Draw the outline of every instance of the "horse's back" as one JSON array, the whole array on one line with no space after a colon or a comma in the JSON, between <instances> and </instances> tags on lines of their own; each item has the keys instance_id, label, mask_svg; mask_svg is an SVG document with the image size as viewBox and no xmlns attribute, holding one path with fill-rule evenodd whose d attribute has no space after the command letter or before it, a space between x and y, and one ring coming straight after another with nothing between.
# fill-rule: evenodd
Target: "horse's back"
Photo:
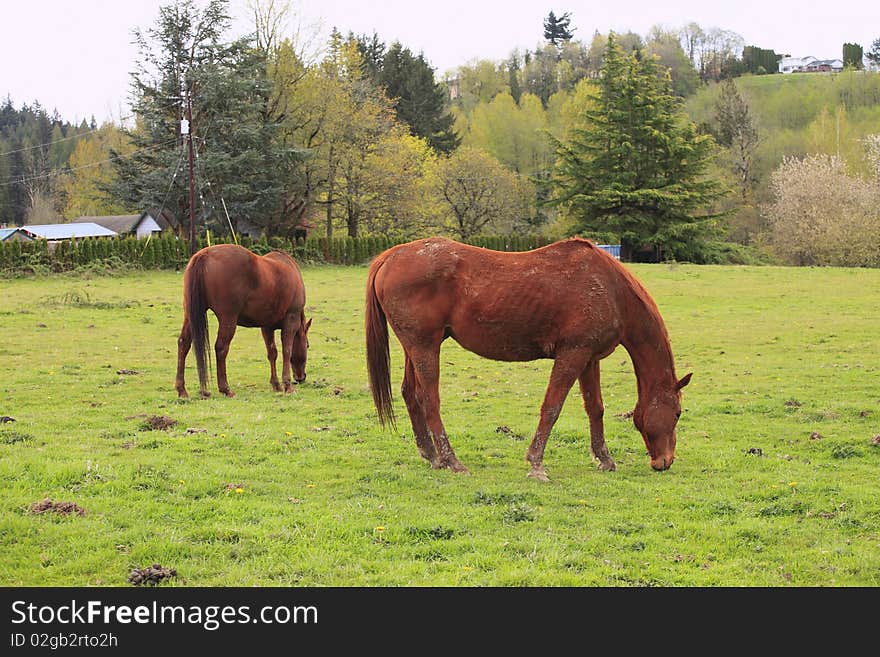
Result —
<instances>
[{"instance_id":1,"label":"horse's back","mask_svg":"<svg viewBox=\"0 0 880 657\"><path fill-rule=\"evenodd\" d=\"M287 313L301 314L305 302L305 288L299 268L294 259L284 252L271 252L261 257L246 248L235 244L219 244L203 248L192 257L186 270L198 267L202 272L208 305L217 315L236 317L240 326L264 326L278 324Z\"/></svg>"},{"instance_id":2,"label":"horse's back","mask_svg":"<svg viewBox=\"0 0 880 657\"><path fill-rule=\"evenodd\" d=\"M438 332L454 337L464 347L481 355L498 360L528 360L549 357L572 342L606 343L615 339L619 330L619 318L613 292L616 274L601 251L585 240L568 240L527 252L498 252L439 238L430 238L394 247L383 255L375 277L376 294L396 332L408 331L428 340L436 337Z\"/></svg>"}]
</instances>

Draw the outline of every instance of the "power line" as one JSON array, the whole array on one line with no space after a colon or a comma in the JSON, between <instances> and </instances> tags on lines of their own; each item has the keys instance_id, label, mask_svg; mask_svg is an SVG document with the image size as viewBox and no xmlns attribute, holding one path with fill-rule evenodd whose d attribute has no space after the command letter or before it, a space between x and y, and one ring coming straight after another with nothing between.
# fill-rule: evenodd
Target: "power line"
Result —
<instances>
[{"instance_id":1,"label":"power line","mask_svg":"<svg viewBox=\"0 0 880 657\"><path fill-rule=\"evenodd\" d=\"M91 130L48 142L0 153L0 157L31 150L39 149L45 147L50 147L56 144L68 141L74 139L90 135L101 130L105 126L102 126Z\"/></svg>"},{"instance_id":2,"label":"power line","mask_svg":"<svg viewBox=\"0 0 880 657\"><path fill-rule=\"evenodd\" d=\"M139 149L127 155L113 157L100 161L71 168L63 169L55 169L45 173L28 176L10 178L5 181L0 182L0 187L4 187L31 181L50 178L63 175L80 170L94 167L120 160L124 160L138 154L165 147L177 141L177 136L171 139Z\"/></svg>"}]
</instances>

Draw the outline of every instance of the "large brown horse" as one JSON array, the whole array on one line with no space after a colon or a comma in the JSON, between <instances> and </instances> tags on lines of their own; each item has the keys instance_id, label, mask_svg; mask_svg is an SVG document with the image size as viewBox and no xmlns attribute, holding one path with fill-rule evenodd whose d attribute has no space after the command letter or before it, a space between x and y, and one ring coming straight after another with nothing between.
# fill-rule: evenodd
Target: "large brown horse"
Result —
<instances>
[{"instance_id":1,"label":"large brown horse","mask_svg":"<svg viewBox=\"0 0 880 657\"><path fill-rule=\"evenodd\" d=\"M438 238L430 238L392 247L375 258L369 270L366 294L366 341L369 381L381 424L394 423L387 326L389 322L402 346L405 357L402 391L420 453L433 467L468 472L454 454L439 413L439 358L441 343L450 336L464 348L486 358L503 361L554 360L536 432L526 455L532 478L547 480L542 458L548 436L576 379L579 383L590 425L591 450L603 471L616 469L605 441L599 363L621 343L631 356L637 381L638 400L633 413L635 426L641 432L654 470L667 470L674 461L681 392L692 374L677 380L668 334L658 309L648 292L624 266L588 240L572 238L528 252L503 253Z\"/></svg>"},{"instance_id":2,"label":"large brown horse","mask_svg":"<svg viewBox=\"0 0 880 657\"><path fill-rule=\"evenodd\" d=\"M285 392L292 392L291 367L297 383L305 380L310 320L306 321L304 311L306 297L304 283L297 263L286 252L274 251L260 257L244 247L232 244L221 244L203 248L192 256L185 270L183 298L184 320L178 340L178 355L176 388L180 397L188 397L184 380L185 360L192 344L195 353L202 397L207 395L207 366L209 343L206 311L211 308L218 320L218 331L215 346L218 387L220 392L230 397L235 396L227 384L226 359L237 326L261 328L271 369L270 384L274 390L281 391L276 370L277 349L273 332L280 329L282 346L282 379Z\"/></svg>"}]
</instances>

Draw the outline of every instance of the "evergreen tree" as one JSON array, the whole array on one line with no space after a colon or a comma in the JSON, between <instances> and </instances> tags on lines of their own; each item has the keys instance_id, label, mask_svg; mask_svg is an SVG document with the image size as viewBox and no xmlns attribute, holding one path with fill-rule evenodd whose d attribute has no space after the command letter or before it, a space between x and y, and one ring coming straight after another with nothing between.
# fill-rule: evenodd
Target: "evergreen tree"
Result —
<instances>
[{"instance_id":1,"label":"evergreen tree","mask_svg":"<svg viewBox=\"0 0 880 657\"><path fill-rule=\"evenodd\" d=\"M544 38L557 47L562 43L572 39L574 30L569 30L570 20L570 13L566 12L561 16L557 18L552 10L550 11L543 24L544 28Z\"/></svg>"},{"instance_id":2,"label":"evergreen tree","mask_svg":"<svg viewBox=\"0 0 880 657\"><path fill-rule=\"evenodd\" d=\"M863 49L861 45L853 43L843 43L843 62L845 67L852 67L858 69L863 69Z\"/></svg>"},{"instance_id":3,"label":"evergreen tree","mask_svg":"<svg viewBox=\"0 0 880 657\"><path fill-rule=\"evenodd\" d=\"M448 111L446 93L442 85L435 83L433 70L421 54L415 58L408 48L404 48L399 42L395 42L385 54L379 80L389 97L396 102L396 113L399 120L409 126L412 134L425 139L433 150L439 153L449 153L459 146L460 140L453 130L454 117Z\"/></svg>"},{"instance_id":4,"label":"evergreen tree","mask_svg":"<svg viewBox=\"0 0 880 657\"><path fill-rule=\"evenodd\" d=\"M871 48L866 54L867 59L872 63L875 67L880 66L880 38L877 38L872 44Z\"/></svg>"},{"instance_id":5,"label":"evergreen tree","mask_svg":"<svg viewBox=\"0 0 880 657\"><path fill-rule=\"evenodd\" d=\"M375 31L372 36L362 35L355 37L350 32L348 41L354 39L357 45L358 50L363 60L363 71L367 77L375 83L379 83L385 55L385 44L379 40L378 34Z\"/></svg>"},{"instance_id":6,"label":"evergreen tree","mask_svg":"<svg viewBox=\"0 0 880 657\"><path fill-rule=\"evenodd\" d=\"M271 92L265 53L256 48L253 36L229 42L223 37L230 24L226 0L211 0L201 11L192 0L176 0L171 4L161 7L156 25L145 32L134 32L142 57L132 75L133 110L137 118L136 127L128 133L136 149L129 157L115 157L116 180L108 188L116 199L131 208L160 207L187 219L181 223L187 226L190 213L187 157L180 127L191 106L192 121L189 128L195 151L196 206L193 210L199 224L215 232L228 232L227 212L234 225L241 219L262 228L281 210L286 178L292 176L299 153L278 141L276 128L267 107Z\"/></svg>"},{"instance_id":7,"label":"evergreen tree","mask_svg":"<svg viewBox=\"0 0 880 657\"><path fill-rule=\"evenodd\" d=\"M684 117L680 100L672 94L669 76L661 74L653 58L640 56L640 52L624 54L612 33L608 39L594 106L584 110L584 128L573 129L568 141L556 140L557 165L550 184L555 192L552 202L566 209L575 223L575 231L588 234L612 233L620 239L622 259L631 259L635 250L651 245L655 258L692 253L718 216L703 210L723 193L718 183L705 177L713 143L711 136L697 134L695 126Z\"/></svg>"}]
</instances>

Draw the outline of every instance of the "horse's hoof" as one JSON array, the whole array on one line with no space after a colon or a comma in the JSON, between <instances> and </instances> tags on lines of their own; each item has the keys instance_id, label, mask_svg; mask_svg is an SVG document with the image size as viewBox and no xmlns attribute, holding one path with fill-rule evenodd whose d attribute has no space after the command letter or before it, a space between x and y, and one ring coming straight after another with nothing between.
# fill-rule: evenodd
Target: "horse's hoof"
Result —
<instances>
[{"instance_id":1,"label":"horse's hoof","mask_svg":"<svg viewBox=\"0 0 880 657\"><path fill-rule=\"evenodd\" d=\"M616 471L616 463L611 459L606 460L601 460L597 468L601 471Z\"/></svg>"},{"instance_id":2,"label":"horse's hoof","mask_svg":"<svg viewBox=\"0 0 880 657\"><path fill-rule=\"evenodd\" d=\"M200 390L200 396L204 398L208 398L212 395L211 394L210 392L206 390L202 390L201 392Z\"/></svg>"},{"instance_id":3,"label":"horse's hoof","mask_svg":"<svg viewBox=\"0 0 880 657\"><path fill-rule=\"evenodd\" d=\"M284 389L284 393L287 394L291 394L295 392L296 388L291 384L285 384Z\"/></svg>"},{"instance_id":4,"label":"horse's hoof","mask_svg":"<svg viewBox=\"0 0 880 657\"><path fill-rule=\"evenodd\" d=\"M235 397L235 393L234 392L230 390L225 390L227 391L221 391L226 397L231 398Z\"/></svg>"},{"instance_id":5,"label":"horse's hoof","mask_svg":"<svg viewBox=\"0 0 880 657\"><path fill-rule=\"evenodd\" d=\"M543 466L533 467L527 475L527 478L532 478L544 482L549 482L549 478Z\"/></svg>"},{"instance_id":6,"label":"horse's hoof","mask_svg":"<svg viewBox=\"0 0 880 657\"><path fill-rule=\"evenodd\" d=\"M469 469L459 462L455 460L455 462L449 464L448 466L450 470L457 473L466 474L470 474Z\"/></svg>"},{"instance_id":7,"label":"horse's hoof","mask_svg":"<svg viewBox=\"0 0 880 657\"><path fill-rule=\"evenodd\" d=\"M186 390L179 390L178 393L178 397L184 399L188 399L189 395Z\"/></svg>"}]
</instances>

